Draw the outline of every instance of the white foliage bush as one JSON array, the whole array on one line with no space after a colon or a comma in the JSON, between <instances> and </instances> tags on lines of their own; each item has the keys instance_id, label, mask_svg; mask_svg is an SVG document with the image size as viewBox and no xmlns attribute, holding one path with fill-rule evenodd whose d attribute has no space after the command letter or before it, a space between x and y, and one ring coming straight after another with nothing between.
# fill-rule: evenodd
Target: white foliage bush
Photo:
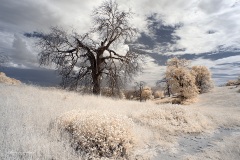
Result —
<instances>
[{"instance_id":1,"label":"white foliage bush","mask_svg":"<svg viewBox=\"0 0 240 160\"><path fill-rule=\"evenodd\" d=\"M160 90L156 91L153 93L155 100L156 98L160 98L164 97L164 95L163 91L158 91Z\"/></svg>"},{"instance_id":2,"label":"white foliage bush","mask_svg":"<svg viewBox=\"0 0 240 160\"><path fill-rule=\"evenodd\" d=\"M197 97L199 90L196 85L195 82L195 77L191 74L189 69L190 61L183 59L179 59L176 57L174 57L167 62L167 66L166 77L167 83L169 86L171 90L172 94L176 94L180 99L180 103L182 103L188 99L191 99Z\"/></svg>"},{"instance_id":3,"label":"white foliage bush","mask_svg":"<svg viewBox=\"0 0 240 160\"><path fill-rule=\"evenodd\" d=\"M96 112L92 112L82 111L80 112L74 111L67 113L58 118L57 122L58 126L62 131L67 132L70 136L70 143L73 148L82 155L84 155L84 158L103 158L101 157L110 158L115 158L119 159L120 158L126 159L129 157L134 145L135 141L133 131L132 132L133 122L129 118L117 115L111 114L100 114Z\"/></svg>"},{"instance_id":4,"label":"white foliage bush","mask_svg":"<svg viewBox=\"0 0 240 160\"><path fill-rule=\"evenodd\" d=\"M204 93L208 92L214 87L213 82L211 78L211 73L209 69L207 67L203 66L193 66L191 70L191 74L195 77L195 83L198 88L200 92L200 93Z\"/></svg>"},{"instance_id":5,"label":"white foliage bush","mask_svg":"<svg viewBox=\"0 0 240 160\"><path fill-rule=\"evenodd\" d=\"M171 89L172 93L178 94L179 98L183 99L182 100L186 99L195 98L198 94L199 91L196 85L195 84L195 77L190 73L188 69L180 67L178 68L172 67L168 67L167 71L166 76L168 79Z\"/></svg>"},{"instance_id":6,"label":"white foliage bush","mask_svg":"<svg viewBox=\"0 0 240 160\"><path fill-rule=\"evenodd\" d=\"M144 87L142 92L141 95L144 100L153 99L152 92L151 88L149 87Z\"/></svg>"}]
</instances>

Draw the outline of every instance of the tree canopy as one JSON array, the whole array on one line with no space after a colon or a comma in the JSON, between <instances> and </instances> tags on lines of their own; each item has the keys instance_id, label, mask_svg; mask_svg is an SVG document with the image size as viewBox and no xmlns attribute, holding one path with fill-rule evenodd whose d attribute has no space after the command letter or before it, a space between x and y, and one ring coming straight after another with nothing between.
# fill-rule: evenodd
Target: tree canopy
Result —
<instances>
[{"instance_id":1,"label":"tree canopy","mask_svg":"<svg viewBox=\"0 0 240 160\"><path fill-rule=\"evenodd\" d=\"M76 89L81 86L91 89L94 94L100 94L103 80L107 86L111 88L113 93L117 93L127 80L130 80L134 74L138 72L140 68L139 61L139 55L130 49L124 53L117 51L115 46L121 42L125 43L135 36L138 31L130 25L129 20L133 14L129 11L120 10L118 4L114 1L110 0L102 3L98 8L94 9L92 14L93 26L89 32L81 35L75 32L69 33L59 27L52 27L50 33L43 33L38 42L38 46L40 46L40 51L39 55L40 59L40 64L45 65L49 65L50 63L54 63L59 72L62 77L62 81L61 85L65 88Z\"/></svg>"}]
</instances>

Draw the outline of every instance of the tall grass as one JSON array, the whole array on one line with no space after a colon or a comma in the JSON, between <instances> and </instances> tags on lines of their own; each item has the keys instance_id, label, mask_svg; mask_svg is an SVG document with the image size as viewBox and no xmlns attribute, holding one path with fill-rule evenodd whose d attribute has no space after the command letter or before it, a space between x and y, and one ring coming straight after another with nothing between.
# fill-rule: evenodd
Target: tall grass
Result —
<instances>
[{"instance_id":1,"label":"tall grass","mask_svg":"<svg viewBox=\"0 0 240 160\"><path fill-rule=\"evenodd\" d=\"M52 88L43 88L25 85L15 86L0 84L0 159L81 159L85 159L87 153L96 158L112 158L133 159L139 157L148 159L153 157L160 148L165 149L171 149L171 147L177 147L177 138L182 134L206 132L217 126L213 118L196 108L189 106L171 105L157 105L149 101L144 103L124 100L119 100L87 95L80 95L77 93L64 91ZM71 124L75 129L66 133L70 134L74 132L78 135L69 140L68 136L61 133L61 129L68 129L58 122L66 122L67 125ZM97 149L90 151L92 147L88 140L94 137L98 147L107 144L113 144L103 149ZM60 128L54 129L53 125L60 125ZM71 142L78 143L78 146L74 146ZM86 145L81 145L82 141L86 141ZM102 139L101 135L110 139ZM124 152L128 156L122 156ZM91 136L84 136L89 134Z\"/></svg>"}]
</instances>

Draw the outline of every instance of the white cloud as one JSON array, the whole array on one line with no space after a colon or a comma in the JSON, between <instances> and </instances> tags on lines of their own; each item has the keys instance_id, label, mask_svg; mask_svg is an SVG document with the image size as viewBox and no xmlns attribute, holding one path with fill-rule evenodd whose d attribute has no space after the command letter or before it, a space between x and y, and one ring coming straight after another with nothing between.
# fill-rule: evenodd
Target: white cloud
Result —
<instances>
[{"instance_id":1,"label":"white cloud","mask_svg":"<svg viewBox=\"0 0 240 160\"><path fill-rule=\"evenodd\" d=\"M7 42L11 45L11 48L6 48L1 50L2 54L8 57L9 61L4 64L7 66L21 68L30 68L38 66L37 58L36 53L32 47L33 46L29 45L30 41L25 41L23 36L15 34L14 33L13 40L8 38Z\"/></svg>"},{"instance_id":2,"label":"white cloud","mask_svg":"<svg viewBox=\"0 0 240 160\"><path fill-rule=\"evenodd\" d=\"M215 61L216 64L221 65L219 64L232 63L240 63L240 55L238 56L233 56L225 58L220 59Z\"/></svg>"},{"instance_id":3,"label":"white cloud","mask_svg":"<svg viewBox=\"0 0 240 160\"><path fill-rule=\"evenodd\" d=\"M226 50L230 50L233 48L240 48L240 5L239 0L180 0L176 1L162 0L116 0L124 10L130 7L135 14L131 22L141 31L154 38L154 33L147 28L148 22L146 17L157 13L157 19L165 25L174 26L179 23L183 25L172 34L181 38L176 40L176 44L165 46L157 45L152 51L161 53L167 50L163 47L169 47L171 51L167 54L183 54L188 53L193 54L216 51L219 50L219 46ZM34 66L36 62L36 52L32 44L32 40L19 36L26 32L46 30L51 26L61 26L70 30L73 28L80 33L87 32L92 24L90 16L93 9L103 2L103 0L96 1L80 0L44 0L40 1L26 0L17 1L15 0L0 0L0 37L0 51L12 56L12 62L16 66ZM153 79L159 79L161 73L162 67L157 65L154 60L148 58L145 67L146 74L142 75L146 80L153 84ZM214 62L204 60L202 63L212 67L221 62ZM185 48L185 51L174 52L178 48ZM227 61L230 59L224 59L221 61ZM199 58L198 62L202 61Z\"/></svg>"},{"instance_id":4,"label":"white cloud","mask_svg":"<svg viewBox=\"0 0 240 160\"><path fill-rule=\"evenodd\" d=\"M191 9L193 10L188 13L192 17L186 16L182 16L184 17L181 21L183 22L183 26L176 31L175 35L179 36L181 39L177 41L178 47L182 48L186 48L185 52L190 53L201 53L208 52L217 51L219 46L224 46L224 48L232 49L233 48L240 48L240 34L239 35L240 27L240 21L236 20L240 18L240 5L232 7L234 1L226 1L220 0L222 1L211 0L213 1L201 1L197 7ZM209 34L212 30L213 34Z\"/></svg>"},{"instance_id":5,"label":"white cloud","mask_svg":"<svg viewBox=\"0 0 240 160\"><path fill-rule=\"evenodd\" d=\"M140 75L135 78L134 77L134 82L138 82L143 81L147 83L147 85L154 86L156 86L155 85L157 81L162 79L163 77L163 75L166 69L166 66L160 66L156 63L154 59L148 56L144 57L143 71Z\"/></svg>"},{"instance_id":6,"label":"white cloud","mask_svg":"<svg viewBox=\"0 0 240 160\"><path fill-rule=\"evenodd\" d=\"M209 68L217 66L216 65L216 63L214 61L206 59L198 58L200 59L196 59L192 61L191 62L192 67L193 66L198 65L203 65Z\"/></svg>"}]
</instances>

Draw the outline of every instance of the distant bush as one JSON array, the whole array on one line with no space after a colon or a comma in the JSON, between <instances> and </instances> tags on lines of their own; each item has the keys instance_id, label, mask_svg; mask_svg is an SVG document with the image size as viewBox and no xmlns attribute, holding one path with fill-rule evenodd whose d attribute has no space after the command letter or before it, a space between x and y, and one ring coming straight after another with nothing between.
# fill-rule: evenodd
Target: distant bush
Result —
<instances>
[{"instance_id":1,"label":"distant bush","mask_svg":"<svg viewBox=\"0 0 240 160\"><path fill-rule=\"evenodd\" d=\"M134 90L127 90L129 91L125 91L124 94L126 99L131 100L135 98L136 96L136 94Z\"/></svg>"},{"instance_id":2,"label":"distant bush","mask_svg":"<svg viewBox=\"0 0 240 160\"><path fill-rule=\"evenodd\" d=\"M146 100L153 99L154 98L152 94L152 89L149 87L144 87L141 94L142 98L142 99Z\"/></svg>"},{"instance_id":3,"label":"distant bush","mask_svg":"<svg viewBox=\"0 0 240 160\"><path fill-rule=\"evenodd\" d=\"M213 82L211 78L211 74L208 68L204 66L194 66L191 68L191 72L192 74L195 78L195 83L198 88L200 93L204 93L208 92L214 87Z\"/></svg>"},{"instance_id":4,"label":"distant bush","mask_svg":"<svg viewBox=\"0 0 240 160\"><path fill-rule=\"evenodd\" d=\"M164 97L164 95L163 91L160 91L158 90L154 92L153 95L156 100L156 98L160 98Z\"/></svg>"},{"instance_id":5,"label":"distant bush","mask_svg":"<svg viewBox=\"0 0 240 160\"><path fill-rule=\"evenodd\" d=\"M147 100L152 99L155 97L151 94L153 94L151 87L144 87L141 89L141 93L140 94L140 90L136 90L135 88L135 90L131 90L125 91L124 95L125 94L126 99L133 100L140 100L140 98L143 100Z\"/></svg>"},{"instance_id":6,"label":"distant bush","mask_svg":"<svg viewBox=\"0 0 240 160\"><path fill-rule=\"evenodd\" d=\"M111 97L116 97L122 99L126 98L124 94L121 90L119 91L118 91L117 95L115 91L114 93L111 88L106 87L101 89L101 94L102 96Z\"/></svg>"},{"instance_id":7,"label":"distant bush","mask_svg":"<svg viewBox=\"0 0 240 160\"><path fill-rule=\"evenodd\" d=\"M123 158L127 159L130 153L133 148L134 142L134 138L133 134L132 129L133 122L128 118L124 117L115 115L84 112L70 112L65 114L58 119L58 125L61 130L68 133L70 136L70 142L75 151L80 153L86 156L82 158L92 159L99 158L112 158L116 159Z\"/></svg>"},{"instance_id":8,"label":"distant bush","mask_svg":"<svg viewBox=\"0 0 240 160\"><path fill-rule=\"evenodd\" d=\"M240 78L237 79L239 80L229 80L226 84L226 86L233 86L240 85Z\"/></svg>"},{"instance_id":9,"label":"distant bush","mask_svg":"<svg viewBox=\"0 0 240 160\"><path fill-rule=\"evenodd\" d=\"M226 84L226 86L231 86L235 85L236 81L234 80L228 80Z\"/></svg>"}]
</instances>

